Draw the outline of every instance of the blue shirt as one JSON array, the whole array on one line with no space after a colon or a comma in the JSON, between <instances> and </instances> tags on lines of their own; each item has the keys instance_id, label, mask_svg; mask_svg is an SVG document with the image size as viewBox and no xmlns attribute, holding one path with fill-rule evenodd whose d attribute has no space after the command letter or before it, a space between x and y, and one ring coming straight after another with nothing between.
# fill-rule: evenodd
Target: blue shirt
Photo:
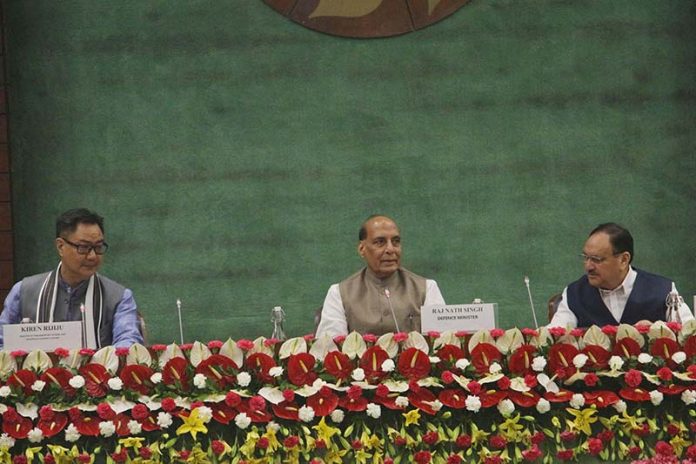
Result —
<instances>
[{"instance_id":1,"label":"blue shirt","mask_svg":"<svg viewBox=\"0 0 696 464\"><path fill-rule=\"evenodd\" d=\"M136 302L130 289L125 289L123 295L114 312L112 334L114 347L129 347L135 343L143 343L143 338L139 328ZM12 288L5 300L3 310L0 316L0 349L4 344L2 326L6 324L16 324L21 322L20 294L22 281L18 281ZM86 285L86 281L73 288L69 287L60 277L57 283L68 296L68 300L55 303L67 305L68 313L66 320L79 320L80 315L75 313L74 307L78 306L83 295L85 291L75 291Z\"/></svg>"}]
</instances>

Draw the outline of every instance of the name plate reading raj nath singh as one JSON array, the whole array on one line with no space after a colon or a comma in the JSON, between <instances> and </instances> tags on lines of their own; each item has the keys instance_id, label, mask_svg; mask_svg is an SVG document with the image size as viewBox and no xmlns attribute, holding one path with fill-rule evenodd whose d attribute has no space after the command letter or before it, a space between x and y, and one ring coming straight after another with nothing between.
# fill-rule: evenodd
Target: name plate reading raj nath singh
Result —
<instances>
[{"instance_id":1,"label":"name plate reading raj nath singh","mask_svg":"<svg viewBox=\"0 0 696 464\"><path fill-rule=\"evenodd\" d=\"M4 334L4 351L24 350L29 352L33 350L40 349L46 351L51 351L57 348L64 348L68 349L81 348L82 344L81 321L71 321L69 322L39 323L28 323L5 325L3 326Z\"/></svg>"},{"instance_id":2,"label":"name plate reading raj nath singh","mask_svg":"<svg viewBox=\"0 0 696 464\"><path fill-rule=\"evenodd\" d=\"M423 306L421 310L421 330L423 334L431 331L443 332L448 330L473 332L484 329L489 330L497 327L497 303L482 303L480 304L444 305L431 305Z\"/></svg>"}]
</instances>

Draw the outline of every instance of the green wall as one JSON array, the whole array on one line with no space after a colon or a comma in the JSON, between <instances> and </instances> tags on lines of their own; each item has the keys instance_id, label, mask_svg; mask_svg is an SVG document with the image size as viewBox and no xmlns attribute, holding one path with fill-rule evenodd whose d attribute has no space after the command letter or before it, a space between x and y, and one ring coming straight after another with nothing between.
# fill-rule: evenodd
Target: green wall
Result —
<instances>
[{"instance_id":1,"label":"green wall","mask_svg":"<svg viewBox=\"0 0 696 464\"><path fill-rule=\"evenodd\" d=\"M54 266L53 220L63 209L90 206L105 215L110 252L102 272L132 288L150 327L151 343L178 340L175 300L183 300L187 340L270 335L270 308L282 304L288 315L286 330L293 336L312 331L312 316L330 286L362 265L355 251L358 225L369 213L388 213L398 220L404 240L404 266L438 281L448 303L465 303L476 297L499 303L502 326L532 324L523 277L529 274L538 312L545 313L545 299L582 273L578 255L588 231L599 222L617 220L632 230L637 243L635 265L673 278L690 303L696 290L694 258L696 151L696 5L685 0L475 0L447 19L421 31L390 39L354 40L317 34L285 19L258 0L203 1L5 0L14 216L16 231L16 279Z\"/></svg>"}]
</instances>

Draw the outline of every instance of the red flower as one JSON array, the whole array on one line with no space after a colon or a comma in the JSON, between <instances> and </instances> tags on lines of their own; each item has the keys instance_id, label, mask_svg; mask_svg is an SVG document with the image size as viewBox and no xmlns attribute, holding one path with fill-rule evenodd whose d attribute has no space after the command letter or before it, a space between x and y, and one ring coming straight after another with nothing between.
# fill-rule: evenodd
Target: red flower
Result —
<instances>
[{"instance_id":1,"label":"red flower","mask_svg":"<svg viewBox=\"0 0 696 464\"><path fill-rule=\"evenodd\" d=\"M424 434L422 438L424 443L425 443L432 446L436 444L439 440L439 436L437 432L436 431L432 431Z\"/></svg>"},{"instance_id":2,"label":"red flower","mask_svg":"<svg viewBox=\"0 0 696 464\"><path fill-rule=\"evenodd\" d=\"M432 404L436 399L435 395L427 389L422 388L416 391L412 391L408 394L408 398L411 404L427 414L433 415L437 412L432 408Z\"/></svg>"},{"instance_id":3,"label":"red flower","mask_svg":"<svg viewBox=\"0 0 696 464\"><path fill-rule=\"evenodd\" d=\"M223 342L219 340L212 340L207 343L207 347L212 350L215 349L219 349L223 346Z\"/></svg>"},{"instance_id":4,"label":"red flower","mask_svg":"<svg viewBox=\"0 0 696 464\"><path fill-rule=\"evenodd\" d=\"M222 441L218 440L213 440L211 443L211 448L214 454L219 456L219 455L223 453L225 449L224 443Z\"/></svg>"},{"instance_id":5,"label":"red flower","mask_svg":"<svg viewBox=\"0 0 696 464\"><path fill-rule=\"evenodd\" d=\"M366 350L360 358L359 365L364 371L368 381L376 381L384 377L386 373L382 371L381 366L385 360L389 359L389 356L384 349L378 346L372 346Z\"/></svg>"},{"instance_id":6,"label":"red flower","mask_svg":"<svg viewBox=\"0 0 696 464\"><path fill-rule=\"evenodd\" d=\"M460 464L464 461L463 460L460 455L454 454L450 454L452 455L449 455L446 462L448 463L446 464Z\"/></svg>"},{"instance_id":7,"label":"red flower","mask_svg":"<svg viewBox=\"0 0 696 464\"><path fill-rule=\"evenodd\" d=\"M624 399L632 401L641 402L650 400L650 394L646 390L639 388L624 388L619 391L619 395Z\"/></svg>"},{"instance_id":8,"label":"red flower","mask_svg":"<svg viewBox=\"0 0 696 464\"><path fill-rule=\"evenodd\" d=\"M638 343L638 342L629 337L625 337L616 341L612 354L619 356L623 358L636 357L643 351Z\"/></svg>"},{"instance_id":9,"label":"red flower","mask_svg":"<svg viewBox=\"0 0 696 464\"><path fill-rule=\"evenodd\" d=\"M608 362L611 356L611 352L600 346L596 345L589 345L582 349L582 353L588 356L588 360L585 365L584 368L585 370L592 369L598 370L605 369L608 367Z\"/></svg>"},{"instance_id":10,"label":"red flower","mask_svg":"<svg viewBox=\"0 0 696 464\"><path fill-rule=\"evenodd\" d=\"M409 348L403 351L399 357L397 365L398 371L405 377L410 380L418 380L427 376L430 371L430 361L428 355L416 348Z\"/></svg>"},{"instance_id":11,"label":"red flower","mask_svg":"<svg viewBox=\"0 0 696 464\"><path fill-rule=\"evenodd\" d=\"M455 442L456 446L463 450L467 449L471 446L472 442L472 440L471 436L467 435L461 435L456 438Z\"/></svg>"},{"instance_id":12,"label":"red flower","mask_svg":"<svg viewBox=\"0 0 696 464\"><path fill-rule=\"evenodd\" d=\"M283 445L287 448L293 448L298 445L300 441L299 437L295 435L290 435L292 436L288 436L283 442Z\"/></svg>"},{"instance_id":13,"label":"red flower","mask_svg":"<svg viewBox=\"0 0 696 464\"><path fill-rule=\"evenodd\" d=\"M203 361L196 367L195 371L197 374L201 373L214 382L221 388L234 385L236 381L236 375L238 367L234 361L226 356L218 354L213 354Z\"/></svg>"},{"instance_id":14,"label":"red flower","mask_svg":"<svg viewBox=\"0 0 696 464\"><path fill-rule=\"evenodd\" d=\"M414 461L419 464L427 464L431 462L431 453L427 451L419 451L414 454Z\"/></svg>"},{"instance_id":15,"label":"red flower","mask_svg":"<svg viewBox=\"0 0 696 464\"><path fill-rule=\"evenodd\" d=\"M552 372L557 372L561 369L566 376L576 370L573 364L573 360L579 352L575 346L565 343L558 343L551 346L548 355L548 369Z\"/></svg>"},{"instance_id":16,"label":"red flower","mask_svg":"<svg viewBox=\"0 0 696 464\"><path fill-rule=\"evenodd\" d=\"M179 384L184 391L189 391L191 387L190 382L190 375L187 370L189 365L186 359L181 357L174 357L167 362L162 370L162 378L165 385L170 385Z\"/></svg>"},{"instance_id":17,"label":"red flower","mask_svg":"<svg viewBox=\"0 0 696 464\"><path fill-rule=\"evenodd\" d=\"M279 418L284 419L295 421L299 420L298 414L299 412L299 406L295 403L291 401L284 401L278 404L271 404L271 408L275 416Z\"/></svg>"},{"instance_id":18,"label":"red flower","mask_svg":"<svg viewBox=\"0 0 696 464\"><path fill-rule=\"evenodd\" d=\"M438 398L440 402L446 406L456 409L461 409L465 407L466 397L467 395L460 389L445 389L439 393Z\"/></svg>"},{"instance_id":19,"label":"red flower","mask_svg":"<svg viewBox=\"0 0 696 464\"><path fill-rule=\"evenodd\" d=\"M601 328L601 329L603 333L612 337L616 335L618 331L618 330L617 326L611 325L606 325Z\"/></svg>"},{"instance_id":20,"label":"red flower","mask_svg":"<svg viewBox=\"0 0 696 464\"><path fill-rule=\"evenodd\" d=\"M22 389L25 395L31 395L35 392L30 388L37 379L36 374L32 371L26 369L22 369L15 372L13 372L7 380L7 385L16 389Z\"/></svg>"},{"instance_id":21,"label":"red flower","mask_svg":"<svg viewBox=\"0 0 696 464\"><path fill-rule=\"evenodd\" d=\"M472 395L477 395L481 392L482 388L481 384L476 381L472 381L467 384L467 388Z\"/></svg>"},{"instance_id":22,"label":"red flower","mask_svg":"<svg viewBox=\"0 0 696 464\"><path fill-rule=\"evenodd\" d=\"M537 350L533 345L525 344L516 349L510 356L508 362L508 367L511 373L522 376L533 372L531 367L532 361Z\"/></svg>"},{"instance_id":23,"label":"red flower","mask_svg":"<svg viewBox=\"0 0 696 464\"><path fill-rule=\"evenodd\" d=\"M539 394L533 391L523 392L512 391L508 391L507 395L510 400L517 405L523 407L534 407L538 402L540 398Z\"/></svg>"},{"instance_id":24,"label":"red flower","mask_svg":"<svg viewBox=\"0 0 696 464\"><path fill-rule=\"evenodd\" d=\"M176 403L174 399L169 397L162 399L161 404L162 409L166 412L170 412L174 410L176 407Z\"/></svg>"},{"instance_id":25,"label":"red flower","mask_svg":"<svg viewBox=\"0 0 696 464\"><path fill-rule=\"evenodd\" d=\"M498 380L497 383L498 388L502 390L507 390L509 389L511 384L511 380L506 376L504 376Z\"/></svg>"},{"instance_id":26,"label":"red flower","mask_svg":"<svg viewBox=\"0 0 696 464\"><path fill-rule=\"evenodd\" d=\"M489 373L491 363L499 361L502 357L502 355L495 345L487 343L479 343L471 352L471 362L479 375Z\"/></svg>"},{"instance_id":27,"label":"red flower","mask_svg":"<svg viewBox=\"0 0 696 464\"><path fill-rule=\"evenodd\" d=\"M14 456L12 460L12 464L27 464L28 461L26 456L24 455L16 455L18 456Z\"/></svg>"},{"instance_id":28,"label":"red flower","mask_svg":"<svg viewBox=\"0 0 696 464\"><path fill-rule=\"evenodd\" d=\"M572 431L566 430L560 433L560 438L564 443L568 443L574 441L577 437L576 433Z\"/></svg>"},{"instance_id":29,"label":"red flower","mask_svg":"<svg viewBox=\"0 0 696 464\"><path fill-rule=\"evenodd\" d=\"M589 392L582 392L587 406L595 405L599 408L604 408L615 404L619 402L620 398L615 392L602 390L601 391Z\"/></svg>"},{"instance_id":30,"label":"red flower","mask_svg":"<svg viewBox=\"0 0 696 464\"><path fill-rule=\"evenodd\" d=\"M674 340L667 338L659 338L655 340L649 352L654 356L662 358L669 363L672 363L671 358L674 353L680 350L679 344Z\"/></svg>"},{"instance_id":31,"label":"red flower","mask_svg":"<svg viewBox=\"0 0 696 464\"><path fill-rule=\"evenodd\" d=\"M657 454L664 456L670 456L674 454L674 450L670 444L664 441L661 440L656 443L655 448Z\"/></svg>"},{"instance_id":32,"label":"red flower","mask_svg":"<svg viewBox=\"0 0 696 464\"><path fill-rule=\"evenodd\" d=\"M323 417L328 415L335 410L339 402L339 398L332 390L327 387L322 387L318 393L306 399L306 405L312 407L317 417Z\"/></svg>"},{"instance_id":33,"label":"red flower","mask_svg":"<svg viewBox=\"0 0 696 464\"><path fill-rule=\"evenodd\" d=\"M406 438L400 435L398 435L394 437L394 444L397 446L404 446L408 443L407 442Z\"/></svg>"},{"instance_id":34,"label":"red flower","mask_svg":"<svg viewBox=\"0 0 696 464\"><path fill-rule=\"evenodd\" d=\"M23 439L27 437L28 433L32 430L33 426L32 421L29 419L18 415L10 420L6 417L7 411L3 415L2 430L14 439Z\"/></svg>"},{"instance_id":35,"label":"red flower","mask_svg":"<svg viewBox=\"0 0 696 464\"><path fill-rule=\"evenodd\" d=\"M316 361L313 355L306 353L299 353L290 356L288 360L288 367L287 372L289 381L298 386L311 385L316 380L317 374L314 369L314 366Z\"/></svg>"},{"instance_id":36,"label":"red flower","mask_svg":"<svg viewBox=\"0 0 696 464\"><path fill-rule=\"evenodd\" d=\"M236 407L240 404L242 400L240 396L240 395L233 391L229 391L226 395L224 400L226 405L230 407Z\"/></svg>"},{"instance_id":37,"label":"red flower","mask_svg":"<svg viewBox=\"0 0 696 464\"><path fill-rule=\"evenodd\" d=\"M597 437L604 443L608 443L612 441L614 437L614 432L611 430L604 430L598 434Z\"/></svg>"},{"instance_id":38,"label":"red flower","mask_svg":"<svg viewBox=\"0 0 696 464\"><path fill-rule=\"evenodd\" d=\"M144 459L150 459L152 456L152 451L148 446L144 446L138 449L138 451L140 456Z\"/></svg>"},{"instance_id":39,"label":"red flower","mask_svg":"<svg viewBox=\"0 0 696 464\"><path fill-rule=\"evenodd\" d=\"M528 374L524 376L524 382L526 386L530 388L534 388L538 385L538 381L536 376L532 374Z\"/></svg>"},{"instance_id":40,"label":"red flower","mask_svg":"<svg viewBox=\"0 0 696 464\"><path fill-rule=\"evenodd\" d=\"M639 370L631 369L624 375L625 382L626 380L627 385L634 388L639 386L642 381L642 374Z\"/></svg>"},{"instance_id":41,"label":"red flower","mask_svg":"<svg viewBox=\"0 0 696 464\"><path fill-rule=\"evenodd\" d=\"M237 347L243 351L247 351L253 348L255 346L254 345L253 341L245 339L240 339L242 340L237 341Z\"/></svg>"},{"instance_id":42,"label":"red flower","mask_svg":"<svg viewBox=\"0 0 696 464\"><path fill-rule=\"evenodd\" d=\"M257 411L265 409L266 403L265 399L259 395L255 395L249 399L249 406L252 410L256 410Z\"/></svg>"},{"instance_id":43,"label":"red flower","mask_svg":"<svg viewBox=\"0 0 696 464\"><path fill-rule=\"evenodd\" d=\"M663 367L659 369L658 369L656 373L657 375L662 381L667 382L671 381L673 377L673 373L672 370L667 367Z\"/></svg>"},{"instance_id":44,"label":"red flower","mask_svg":"<svg viewBox=\"0 0 696 464\"><path fill-rule=\"evenodd\" d=\"M68 420L66 414L62 413L55 413L49 418L45 419L43 418L39 420L37 426L43 433L45 438L49 438L57 434L63 430L67 426Z\"/></svg>"},{"instance_id":45,"label":"red flower","mask_svg":"<svg viewBox=\"0 0 696 464\"><path fill-rule=\"evenodd\" d=\"M696 445L692 445L687 448L686 454L687 458L693 461L694 460L696 460Z\"/></svg>"},{"instance_id":46,"label":"red flower","mask_svg":"<svg viewBox=\"0 0 696 464\"><path fill-rule=\"evenodd\" d=\"M673 423L669 423L667 427L667 433L671 436L675 436L679 434L680 432L680 428L674 424Z\"/></svg>"},{"instance_id":47,"label":"red flower","mask_svg":"<svg viewBox=\"0 0 696 464\"><path fill-rule=\"evenodd\" d=\"M574 455L574 450L572 449L567 449L563 450L559 450L556 455L558 459L563 460L569 460L573 459Z\"/></svg>"},{"instance_id":48,"label":"red flower","mask_svg":"<svg viewBox=\"0 0 696 464\"><path fill-rule=\"evenodd\" d=\"M289 389L284 389L286 390L283 390L282 394L285 401L290 402L294 401L295 397L295 393L293 390Z\"/></svg>"},{"instance_id":49,"label":"red flower","mask_svg":"<svg viewBox=\"0 0 696 464\"><path fill-rule=\"evenodd\" d=\"M455 345L450 344L446 344L439 349L435 354L440 360L438 367L443 370L453 368L458 360L465 357L465 352L459 347Z\"/></svg>"},{"instance_id":50,"label":"red flower","mask_svg":"<svg viewBox=\"0 0 696 464\"><path fill-rule=\"evenodd\" d=\"M482 407L485 408L496 406L504 399L508 396L507 392L498 391L492 390L484 391L479 395Z\"/></svg>"},{"instance_id":51,"label":"red flower","mask_svg":"<svg viewBox=\"0 0 696 464\"><path fill-rule=\"evenodd\" d=\"M522 455L524 460L530 462L532 462L536 460L542 456L542 453L537 445L533 445L532 447L526 450L522 451Z\"/></svg>"},{"instance_id":52,"label":"red flower","mask_svg":"<svg viewBox=\"0 0 696 464\"><path fill-rule=\"evenodd\" d=\"M498 338L504 335L505 333L506 332L502 329L496 328L489 330L490 335L494 338Z\"/></svg>"},{"instance_id":53,"label":"red flower","mask_svg":"<svg viewBox=\"0 0 696 464\"><path fill-rule=\"evenodd\" d=\"M530 442L534 445L539 445L544 442L545 438L545 436L543 432L540 431L536 431L530 438Z\"/></svg>"},{"instance_id":54,"label":"red flower","mask_svg":"<svg viewBox=\"0 0 696 464\"><path fill-rule=\"evenodd\" d=\"M492 448L497 449L502 449L506 447L507 443L507 441L503 436L499 435L494 435L489 438L489 443Z\"/></svg>"},{"instance_id":55,"label":"red flower","mask_svg":"<svg viewBox=\"0 0 696 464\"><path fill-rule=\"evenodd\" d=\"M276 363L272 357L264 353L254 353L249 355L244 363L247 370L253 373L264 383L273 383L273 378L268 372L274 367L276 367Z\"/></svg>"},{"instance_id":56,"label":"red flower","mask_svg":"<svg viewBox=\"0 0 696 464\"><path fill-rule=\"evenodd\" d=\"M597 455L603 450L604 446L604 445L601 439L597 438L589 438L587 442L588 444L588 449L591 455Z\"/></svg>"},{"instance_id":57,"label":"red flower","mask_svg":"<svg viewBox=\"0 0 696 464\"><path fill-rule=\"evenodd\" d=\"M377 339L376 335L368 333L364 334L363 335L363 340L367 343L375 343Z\"/></svg>"},{"instance_id":58,"label":"red flower","mask_svg":"<svg viewBox=\"0 0 696 464\"><path fill-rule=\"evenodd\" d=\"M599 378L596 374L592 373L588 373L584 378L584 382L588 387L592 387L596 386L599 380Z\"/></svg>"},{"instance_id":59,"label":"red flower","mask_svg":"<svg viewBox=\"0 0 696 464\"><path fill-rule=\"evenodd\" d=\"M268 438L266 437L262 437L257 441L256 446L257 448L262 449L267 449L270 444L270 442Z\"/></svg>"},{"instance_id":60,"label":"red flower","mask_svg":"<svg viewBox=\"0 0 696 464\"><path fill-rule=\"evenodd\" d=\"M223 402L211 405L213 415L213 419L217 422L223 424L227 424L236 417L237 411Z\"/></svg>"},{"instance_id":61,"label":"red flower","mask_svg":"<svg viewBox=\"0 0 696 464\"><path fill-rule=\"evenodd\" d=\"M334 350L327 354L324 359L324 370L338 380L344 380L350 377L352 370L353 372L354 367L349 357L344 353Z\"/></svg>"},{"instance_id":62,"label":"red flower","mask_svg":"<svg viewBox=\"0 0 696 464\"><path fill-rule=\"evenodd\" d=\"M128 389L145 395L149 394L152 385L150 381L153 371L150 367L144 365L132 364L124 367L119 374L120 379L123 381L124 386Z\"/></svg>"},{"instance_id":63,"label":"red flower","mask_svg":"<svg viewBox=\"0 0 696 464\"><path fill-rule=\"evenodd\" d=\"M131 413L132 417L137 420L143 420L149 416L149 409L143 404L137 404L132 408Z\"/></svg>"},{"instance_id":64,"label":"red flower","mask_svg":"<svg viewBox=\"0 0 696 464\"><path fill-rule=\"evenodd\" d=\"M116 463L125 463L128 458L127 448L122 448L120 452L116 453L116 452L111 453L110 456Z\"/></svg>"},{"instance_id":65,"label":"red flower","mask_svg":"<svg viewBox=\"0 0 696 464\"><path fill-rule=\"evenodd\" d=\"M551 335L555 337L560 337L565 335L566 333L566 329L562 327L552 327L548 328L548 330Z\"/></svg>"},{"instance_id":66,"label":"red flower","mask_svg":"<svg viewBox=\"0 0 696 464\"><path fill-rule=\"evenodd\" d=\"M444 370L441 375L441 379L444 383L449 385L450 384L454 381L454 375L451 371L447 370Z\"/></svg>"},{"instance_id":67,"label":"red flower","mask_svg":"<svg viewBox=\"0 0 696 464\"><path fill-rule=\"evenodd\" d=\"M69 384L69 380L73 377L72 373L66 369L58 367L53 367L48 369L41 375L40 379L48 384L55 384L69 396L72 397L75 393L75 389Z\"/></svg>"},{"instance_id":68,"label":"red flower","mask_svg":"<svg viewBox=\"0 0 696 464\"><path fill-rule=\"evenodd\" d=\"M108 403L100 403L97 407L97 414L101 419L106 420L110 420L116 417L116 414Z\"/></svg>"},{"instance_id":69,"label":"red flower","mask_svg":"<svg viewBox=\"0 0 696 464\"><path fill-rule=\"evenodd\" d=\"M686 353L688 357L696 356L696 335L692 335L684 342L683 349L685 353Z\"/></svg>"}]
</instances>

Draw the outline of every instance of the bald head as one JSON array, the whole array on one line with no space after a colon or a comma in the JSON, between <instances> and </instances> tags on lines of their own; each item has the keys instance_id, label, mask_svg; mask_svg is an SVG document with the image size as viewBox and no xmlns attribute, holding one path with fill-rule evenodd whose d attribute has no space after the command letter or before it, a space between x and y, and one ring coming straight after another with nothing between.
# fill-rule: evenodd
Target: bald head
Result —
<instances>
[{"instance_id":1,"label":"bald head","mask_svg":"<svg viewBox=\"0 0 696 464\"><path fill-rule=\"evenodd\" d=\"M401 242L400 232L397 225L391 218L381 215L374 215L365 220L360 229L359 236L358 252L365 261L369 269L373 271L378 277L383 278L388 277L398 270L400 266Z\"/></svg>"}]
</instances>

